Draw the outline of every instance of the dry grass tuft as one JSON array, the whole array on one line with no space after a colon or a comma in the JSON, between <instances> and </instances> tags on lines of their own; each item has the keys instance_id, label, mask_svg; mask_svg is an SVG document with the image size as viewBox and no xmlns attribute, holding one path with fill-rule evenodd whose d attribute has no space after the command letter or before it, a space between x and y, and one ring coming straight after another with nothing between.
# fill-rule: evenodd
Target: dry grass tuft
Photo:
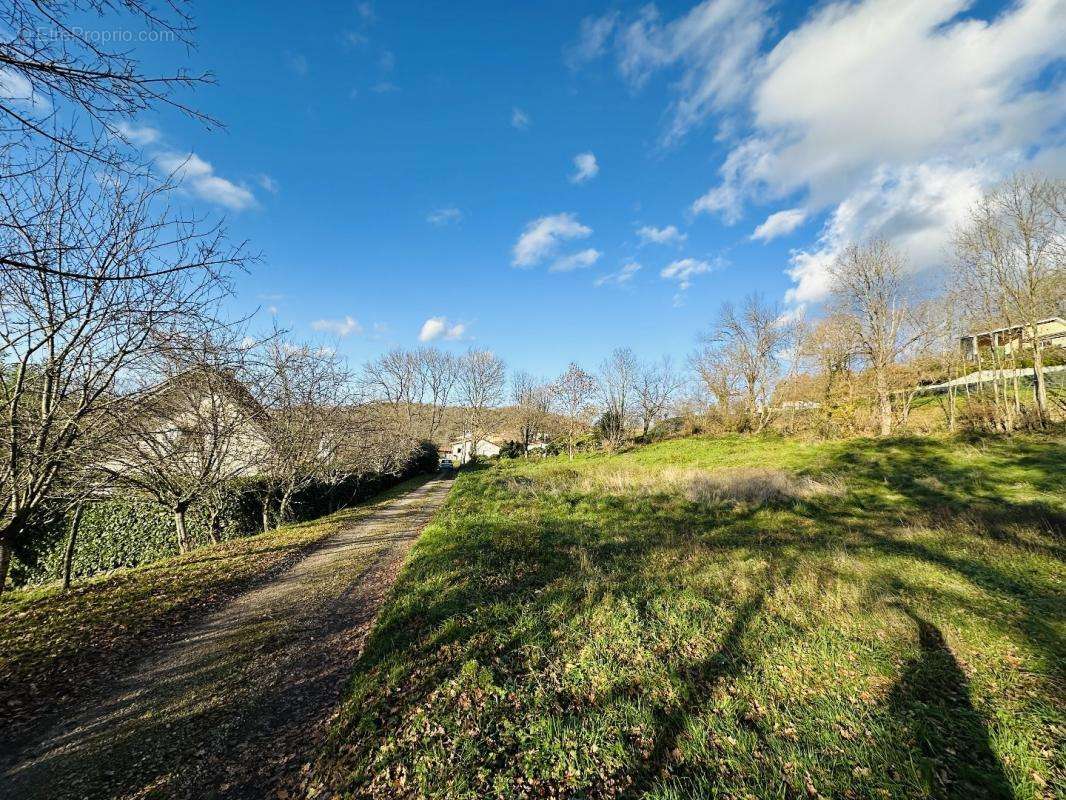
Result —
<instances>
[{"instance_id":1,"label":"dry grass tuft","mask_svg":"<svg viewBox=\"0 0 1066 800\"><path fill-rule=\"evenodd\" d=\"M844 489L842 483L835 479L824 479L820 482L810 477L772 468L746 468L701 473L690 478L685 488L685 493L689 500L703 506L738 505L757 507L768 505L782 505L824 494L837 494Z\"/></svg>"},{"instance_id":2,"label":"dry grass tuft","mask_svg":"<svg viewBox=\"0 0 1066 800\"><path fill-rule=\"evenodd\" d=\"M533 480L526 476L510 476L504 481L508 490L517 495L534 496L573 493L594 496L608 494L617 496L628 495L680 494L690 501L706 507L729 505L756 507L771 505L785 505L818 495L838 496L844 492L844 481L832 476L824 476L818 480L784 470L769 468L741 468L710 471L689 469L667 469L660 471L626 468L580 473L574 470L552 471Z\"/></svg>"}]
</instances>

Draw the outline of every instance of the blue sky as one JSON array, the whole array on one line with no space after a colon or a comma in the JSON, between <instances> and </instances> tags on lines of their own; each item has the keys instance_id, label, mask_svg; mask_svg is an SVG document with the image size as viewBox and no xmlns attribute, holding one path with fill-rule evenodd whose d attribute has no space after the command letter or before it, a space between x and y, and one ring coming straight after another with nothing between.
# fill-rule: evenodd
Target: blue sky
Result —
<instances>
[{"instance_id":1,"label":"blue sky","mask_svg":"<svg viewBox=\"0 0 1066 800\"><path fill-rule=\"evenodd\" d=\"M334 342L357 362L395 345L416 346L422 338L449 348L490 347L515 367L553 376L571 359L592 367L615 345L631 345L640 355L687 354L721 302L754 290L814 314L825 291L825 266L846 240L885 235L906 251L916 271L943 269L950 229L984 188L1015 169L1033 168L1064 174L1066 6L1062 0L999 4L944 0L872 0L814 4L710 0L701 4L513 3L196 3L198 49L188 55L164 44L142 47L148 70L183 64L215 72L218 85L197 91L192 102L227 125L220 133L164 110L133 121L128 129L162 169L183 162L185 199L207 213L226 213L231 232L265 257L241 283L237 309L261 308L260 325L272 315L296 337Z\"/></svg>"}]
</instances>

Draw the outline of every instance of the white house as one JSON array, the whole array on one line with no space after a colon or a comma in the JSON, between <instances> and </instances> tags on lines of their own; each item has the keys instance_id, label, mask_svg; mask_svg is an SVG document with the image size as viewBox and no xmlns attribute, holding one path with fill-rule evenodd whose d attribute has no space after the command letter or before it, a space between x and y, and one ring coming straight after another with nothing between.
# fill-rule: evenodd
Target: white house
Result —
<instances>
[{"instance_id":1,"label":"white house","mask_svg":"<svg viewBox=\"0 0 1066 800\"><path fill-rule=\"evenodd\" d=\"M960 346L967 360L977 361L980 347L1001 348L1005 356L1032 348L1033 331L1026 325L1014 325L993 330L971 333L960 338ZM1061 317L1049 317L1036 322L1036 334L1043 345L1066 345L1066 321Z\"/></svg>"},{"instance_id":2,"label":"white house","mask_svg":"<svg viewBox=\"0 0 1066 800\"><path fill-rule=\"evenodd\" d=\"M449 453L453 461L458 465L466 464L470 459L472 449L474 454L479 457L486 458L497 456L501 453L501 447L488 439L482 438L477 440L476 446L472 447L472 437L469 435L452 443L449 448Z\"/></svg>"}]
</instances>

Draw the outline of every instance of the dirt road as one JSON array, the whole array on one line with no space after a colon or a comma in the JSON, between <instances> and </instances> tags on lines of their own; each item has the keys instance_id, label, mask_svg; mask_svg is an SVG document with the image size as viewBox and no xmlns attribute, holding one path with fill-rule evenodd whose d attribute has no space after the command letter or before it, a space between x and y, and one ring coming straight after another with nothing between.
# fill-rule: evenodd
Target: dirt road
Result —
<instances>
[{"instance_id":1,"label":"dirt road","mask_svg":"<svg viewBox=\"0 0 1066 800\"><path fill-rule=\"evenodd\" d=\"M121 798L144 797L248 798L281 797L300 781L300 775L339 705L340 693L407 550L447 496L451 481L439 479L428 482L329 538L286 573L226 605L164 651L146 655L136 669L101 696L88 699L82 708L23 744L0 768L0 793L5 798Z\"/></svg>"}]
</instances>

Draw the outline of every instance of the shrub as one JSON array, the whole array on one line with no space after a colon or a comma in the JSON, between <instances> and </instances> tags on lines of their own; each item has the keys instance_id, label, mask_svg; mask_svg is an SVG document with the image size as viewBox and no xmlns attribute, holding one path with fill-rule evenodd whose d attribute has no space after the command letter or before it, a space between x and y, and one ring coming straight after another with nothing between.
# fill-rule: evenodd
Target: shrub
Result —
<instances>
[{"instance_id":1,"label":"shrub","mask_svg":"<svg viewBox=\"0 0 1066 800\"><path fill-rule=\"evenodd\" d=\"M509 440L501 447L500 454L500 458L506 458L513 459L521 457L524 452L522 444L520 442Z\"/></svg>"},{"instance_id":2,"label":"shrub","mask_svg":"<svg viewBox=\"0 0 1066 800\"><path fill-rule=\"evenodd\" d=\"M172 515L156 505L146 502L115 499L90 503L85 508L79 530L72 568L72 577L85 577L123 567L130 567L156 560L178 552ZM294 521L310 519L362 501L406 479L438 470L437 448L431 442L421 442L401 470L387 473L367 473L335 483L316 482L297 493L292 502ZM22 541L33 542L32 546L14 543L14 556L9 576L13 586L40 584L60 578L63 555L69 534L69 518L65 515L54 515L36 526ZM262 478L246 478L233 481L225 489L220 518L222 539L228 539L260 533L263 497L270 496ZM188 530L194 546L208 543L207 520L194 510L188 517Z\"/></svg>"}]
</instances>

